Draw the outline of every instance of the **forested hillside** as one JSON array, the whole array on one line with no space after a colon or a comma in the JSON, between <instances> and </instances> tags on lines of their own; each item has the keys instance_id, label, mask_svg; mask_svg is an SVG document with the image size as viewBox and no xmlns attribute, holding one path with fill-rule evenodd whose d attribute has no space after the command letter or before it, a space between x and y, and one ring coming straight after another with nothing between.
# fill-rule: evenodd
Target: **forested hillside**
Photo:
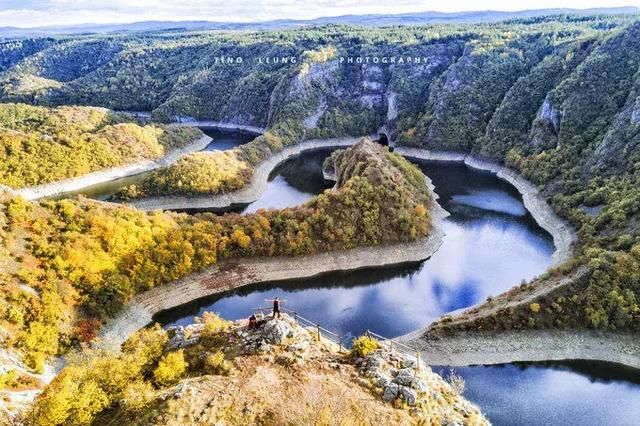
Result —
<instances>
[{"instance_id":1,"label":"forested hillside","mask_svg":"<svg viewBox=\"0 0 640 426\"><path fill-rule=\"evenodd\" d=\"M232 185L226 188L224 179L187 189L194 192L214 192L211 188L234 189L247 179L243 170L279 149L306 138L369 134L384 129L396 143L466 152L510 165L539 186L554 208L576 226L580 239L575 260L557 273L564 274L584 264L590 273L560 294L539 300L536 312L503 312L505 320L484 327L578 326L640 329L640 224L640 173L638 169L640 133L640 23L632 16L552 16L487 25L447 25L377 28L334 26L265 32L164 32L129 35L110 34L26 41L0 45L0 99L48 105L75 104L103 106L118 110L152 111L155 120L172 121L183 116L266 127L267 133L242 150L235 159L242 163L229 174ZM169 191L185 172L203 176L211 162L195 156L152 186ZM88 54L96 60L86 64Z\"/></svg>"},{"instance_id":2,"label":"forested hillside","mask_svg":"<svg viewBox=\"0 0 640 426\"><path fill-rule=\"evenodd\" d=\"M336 190L326 191L300 207L263 211L246 215L147 213L127 207L85 200L51 200L31 203L0 191L0 326L3 331L3 345L20 349L29 368L41 372L47 357L63 354L68 349L93 339L101 321L116 313L135 294L170 282L223 260L257 256L283 256L302 255L391 243L414 241L429 234L431 227L430 208L433 198L419 170L401 157L374 143L364 140L348 150L336 154L336 164L344 176Z\"/></svg>"},{"instance_id":3,"label":"forested hillside","mask_svg":"<svg viewBox=\"0 0 640 426\"><path fill-rule=\"evenodd\" d=\"M108 168L161 157L172 149L181 147L203 135L197 128L172 128L161 125L141 125L127 115L114 113L103 108L79 107L68 106L55 108L38 107L21 104L0 104L0 184L18 188L57 181Z\"/></svg>"}]
</instances>

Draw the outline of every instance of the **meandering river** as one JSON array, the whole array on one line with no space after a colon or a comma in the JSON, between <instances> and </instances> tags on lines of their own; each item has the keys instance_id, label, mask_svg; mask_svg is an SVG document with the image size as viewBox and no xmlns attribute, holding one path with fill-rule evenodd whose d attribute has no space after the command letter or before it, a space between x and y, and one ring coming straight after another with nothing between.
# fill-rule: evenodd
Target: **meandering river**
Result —
<instances>
[{"instance_id":1,"label":"meandering river","mask_svg":"<svg viewBox=\"0 0 640 426\"><path fill-rule=\"evenodd\" d=\"M106 200L113 196L120 190L128 186L141 183L153 171L149 171L121 178L83 188L80 190L64 193L54 198L66 198L78 195L82 195L88 198L100 200ZM256 135L252 133L235 131L227 131L209 127L200 128L204 133L213 139L202 151L219 151L228 150L251 141Z\"/></svg>"},{"instance_id":2,"label":"meandering river","mask_svg":"<svg viewBox=\"0 0 640 426\"><path fill-rule=\"evenodd\" d=\"M441 249L430 259L418 265L323 275L312 279L254 285L204 300L160 314L156 319L166 326L189 324L205 311L215 311L230 319L245 317L256 307L268 305L265 301L277 295L286 300L285 306L348 337L354 337L368 329L389 337L399 336L423 326L445 313L471 306L543 272L551 265L554 248L551 237L537 225L525 208L516 189L490 174L475 171L458 164L424 162L418 164L433 181L441 205L452 214L441 223L446 235ZM500 366L476 366L453 369L466 380L465 397L479 405L493 423L499 425L584 425L599 424L636 425L640 416L640 372L602 363L574 362L566 364L511 364ZM331 186L322 176L322 163L332 150L321 150L306 153L281 165L272 172L266 191L258 201L233 209L248 214L262 208L279 208L299 205ZM212 151L230 149L253 139L251 134L203 129L213 140L204 150ZM140 182L145 177L144 173L87 188L77 192L91 198L106 199L123 187ZM433 367L446 376L450 369L446 367Z\"/></svg>"},{"instance_id":3,"label":"meandering river","mask_svg":"<svg viewBox=\"0 0 640 426\"><path fill-rule=\"evenodd\" d=\"M448 312L467 307L542 273L550 266L554 249L551 237L533 221L514 188L492 175L471 170L462 165L419 163L424 172L433 180L442 205L452 214L441 224L446 234L442 247L431 259L415 266L329 274L308 280L261 284L243 288L161 314L156 319L166 326L187 324L204 311L215 311L230 319L246 317L254 308L267 305L265 300L277 295L286 300L285 306L348 336L357 336L367 329L389 337L395 337L416 329ZM503 366L479 366L454 369L466 379L465 395L481 407L491 421L498 425L585 424L635 425L640 415L640 385L632 380L639 372L632 370L620 370L605 364L593 364L587 369L572 364L557 366L534 364L525 367L511 364ZM278 208L300 204L331 185L322 179L321 165L329 150L305 154L282 165L271 176L267 190L259 200L243 209L247 213L262 208ZM608 399L607 405L597 403ZM441 368L446 375L448 368Z\"/></svg>"}]
</instances>

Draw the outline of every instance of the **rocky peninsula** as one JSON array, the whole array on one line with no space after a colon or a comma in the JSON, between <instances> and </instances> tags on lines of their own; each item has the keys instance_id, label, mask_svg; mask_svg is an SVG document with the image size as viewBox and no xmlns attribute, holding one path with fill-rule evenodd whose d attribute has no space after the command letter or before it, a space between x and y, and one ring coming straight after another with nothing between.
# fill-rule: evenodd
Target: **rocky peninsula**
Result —
<instances>
[{"instance_id":1,"label":"rocky peninsula","mask_svg":"<svg viewBox=\"0 0 640 426\"><path fill-rule=\"evenodd\" d=\"M68 368L76 383L82 384L108 374L110 386L104 393L111 408L100 406L89 413L95 424L166 425L191 424L263 424L266 418L275 424L306 424L312 421L317 424L419 424L436 421L440 424L488 425L480 409L462 397L464 382L452 375L446 380L421 362L386 341L363 337L356 339L350 351L332 339L331 335L312 327L301 317L284 314L277 318L258 316L253 324L246 320L225 321L213 313L206 312L192 325L165 330L155 327L143 330L124 346L121 353L109 353L75 363ZM47 418L51 411L66 404L69 396L57 391L73 379L65 377L51 385L37 402L30 419ZM101 367L106 364L119 371L119 366L128 366L123 375ZM65 421L74 421L76 413L68 410Z\"/></svg>"}]
</instances>

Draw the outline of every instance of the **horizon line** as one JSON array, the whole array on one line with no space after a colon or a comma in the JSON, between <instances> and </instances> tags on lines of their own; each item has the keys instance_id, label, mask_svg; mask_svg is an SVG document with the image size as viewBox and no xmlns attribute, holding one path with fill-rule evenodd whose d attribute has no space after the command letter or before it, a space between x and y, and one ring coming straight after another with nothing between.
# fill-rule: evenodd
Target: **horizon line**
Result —
<instances>
[{"instance_id":1,"label":"horizon line","mask_svg":"<svg viewBox=\"0 0 640 426\"><path fill-rule=\"evenodd\" d=\"M391 13L373 13L330 15L322 15L311 18L302 19L300 18L278 18L263 20L245 21L237 20L229 21L198 19L162 20L138 20L122 22L109 22L105 23L89 22L85 22L73 24L28 26L0 26L3 29L31 30L44 29L59 29L79 27L95 27L106 26L129 25L148 23L192 23L227 24L231 25L235 24L244 25L275 23L281 21L290 21L303 23L321 19L325 19L366 16L397 16L424 14L457 15L479 13L490 13L513 14L531 12L560 11L585 12L592 11L616 9L634 9L640 15L640 6L630 5L621 5L619 6L611 6L580 8L572 8L560 7L533 9L509 10L488 9L466 10L447 12L435 10L426 10L413 12Z\"/></svg>"}]
</instances>

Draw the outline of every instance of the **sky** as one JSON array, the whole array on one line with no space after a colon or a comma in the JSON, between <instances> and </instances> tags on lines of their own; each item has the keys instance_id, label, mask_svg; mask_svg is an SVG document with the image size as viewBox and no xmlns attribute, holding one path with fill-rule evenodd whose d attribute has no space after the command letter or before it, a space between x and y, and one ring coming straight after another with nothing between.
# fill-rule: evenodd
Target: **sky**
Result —
<instances>
[{"instance_id":1,"label":"sky","mask_svg":"<svg viewBox=\"0 0 640 426\"><path fill-rule=\"evenodd\" d=\"M399 13L429 11L438 11L447 12L481 10L502 10L507 11L561 7L578 8L630 6L640 6L640 0L451 0L434 3L421 0L222 0L0 0L0 26L30 27L56 25L69 25L87 23L122 23L151 20L201 20L231 22L252 22L284 18L307 19L323 16L335 16L349 14L388 13Z\"/></svg>"}]
</instances>

